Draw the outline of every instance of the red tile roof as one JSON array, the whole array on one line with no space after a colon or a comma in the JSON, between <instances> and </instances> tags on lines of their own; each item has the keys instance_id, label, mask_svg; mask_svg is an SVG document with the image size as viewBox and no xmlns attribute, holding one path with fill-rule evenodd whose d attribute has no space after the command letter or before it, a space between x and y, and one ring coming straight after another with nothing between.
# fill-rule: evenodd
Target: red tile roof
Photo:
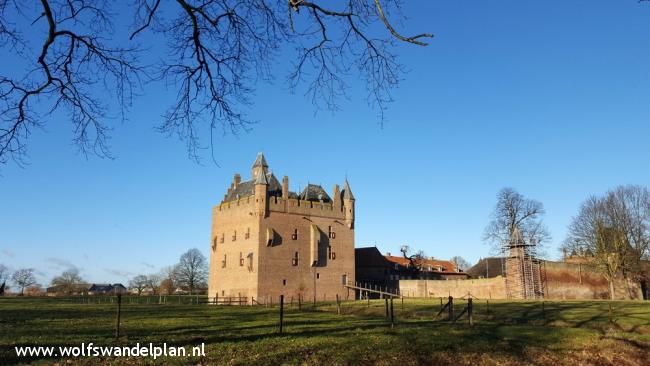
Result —
<instances>
[{"instance_id":1,"label":"red tile roof","mask_svg":"<svg viewBox=\"0 0 650 366\"><path fill-rule=\"evenodd\" d=\"M420 259L415 259L414 262L419 265L426 269L428 266L432 266L432 272L436 272L448 274L461 274L464 272L458 272L455 265L451 262L442 260ZM403 257L393 256L384 256L385 259L389 261L407 267L410 263L409 259ZM445 269L442 271L438 270L439 266Z\"/></svg>"}]
</instances>

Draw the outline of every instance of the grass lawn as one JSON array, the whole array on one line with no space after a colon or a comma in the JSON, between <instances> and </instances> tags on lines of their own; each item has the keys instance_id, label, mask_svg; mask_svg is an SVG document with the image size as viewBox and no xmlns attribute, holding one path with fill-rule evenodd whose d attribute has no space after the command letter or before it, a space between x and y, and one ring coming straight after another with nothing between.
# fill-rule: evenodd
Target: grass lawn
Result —
<instances>
[{"instance_id":1,"label":"grass lawn","mask_svg":"<svg viewBox=\"0 0 650 366\"><path fill-rule=\"evenodd\" d=\"M446 321L446 311L436 320L432 319L440 308L439 299L406 300L403 306L400 300L394 301L395 328L385 319L384 300L348 302L342 304L342 315L337 315L335 305L330 303L319 304L315 310L305 306L301 311L293 307L285 310L284 334L278 334L279 308L173 304L133 304L126 301L122 308L122 335L119 340L114 340L115 303L84 304L64 299L0 298L0 364L28 363L33 364L103 364L120 365L143 364L205 364L272 365L286 364L333 365L357 364L370 365L464 364L473 365L534 364L557 365L650 365L650 304L646 302L612 302L612 322L607 301L578 301L544 302L521 302L489 301L474 301L474 327L469 327L465 316L455 324ZM90 344L110 346L144 344L187 346L205 344L205 357L165 357L156 359L139 357L18 358L13 347L29 345L54 346ZM456 301L456 315L465 305L465 301Z\"/></svg>"}]
</instances>

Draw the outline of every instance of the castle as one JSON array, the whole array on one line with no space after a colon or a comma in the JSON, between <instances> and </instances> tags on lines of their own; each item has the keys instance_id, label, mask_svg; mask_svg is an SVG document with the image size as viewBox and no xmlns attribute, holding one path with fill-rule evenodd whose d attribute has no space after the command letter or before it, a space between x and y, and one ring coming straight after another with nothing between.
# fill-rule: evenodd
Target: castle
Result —
<instances>
[{"instance_id":1,"label":"castle","mask_svg":"<svg viewBox=\"0 0 650 366\"><path fill-rule=\"evenodd\" d=\"M355 254L354 245L355 199L346 178L343 191L335 184L331 198L321 186L310 184L300 193L289 191L289 178L284 176L281 184L269 169L264 155L259 153L252 167L251 180L241 182L241 176L236 174L222 201L212 209L211 247L208 296L212 298L227 297L246 298L247 303L254 301L258 303L277 302L280 295L290 298L308 300L333 300L338 295L344 298L348 295L345 284L355 284Z\"/></svg>"}]
</instances>

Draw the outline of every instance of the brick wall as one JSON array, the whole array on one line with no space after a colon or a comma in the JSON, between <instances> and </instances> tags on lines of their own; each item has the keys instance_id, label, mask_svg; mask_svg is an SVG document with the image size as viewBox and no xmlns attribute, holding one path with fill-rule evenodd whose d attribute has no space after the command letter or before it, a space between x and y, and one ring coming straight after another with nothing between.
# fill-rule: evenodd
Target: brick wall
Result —
<instances>
[{"instance_id":1,"label":"brick wall","mask_svg":"<svg viewBox=\"0 0 650 366\"><path fill-rule=\"evenodd\" d=\"M481 279L455 280L400 280L399 285L400 291L403 295L411 297L444 297L451 296L455 298L466 296L469 292L475 297L481 299L502 299L506 298L505 280L500 276L495 278Z\"/></svg>"}]
</instances>

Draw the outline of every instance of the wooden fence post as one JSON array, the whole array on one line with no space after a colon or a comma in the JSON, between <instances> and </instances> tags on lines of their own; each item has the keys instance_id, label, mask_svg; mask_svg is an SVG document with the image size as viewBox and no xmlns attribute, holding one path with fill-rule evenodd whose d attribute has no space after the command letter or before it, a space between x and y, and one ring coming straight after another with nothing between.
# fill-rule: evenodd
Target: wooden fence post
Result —
<instances>
[{"instance_id":1,"label":"wooden fence post","mask_svg":"<svg viewBox=\"0 0 650 366\"><path fill-rule=\"evenodd\" d=\"M337 314L340 315L341 315L340 303L339 296L340 295L336 294L337 311Z\"/></svg>"},{"instance_id":2,"label":"wooden fence post","mask_svg":"<svg viewBox=\"0 0 650 366\"><path fill-rule=\"evenodd\" d=\"M118 339L120 334L121 306L122 295L121 294L117 294L117 310L116 323L115 338Z\"/></svg>"},{"instance_id":3,"label":"wooden fence post","mask_svg":"<svg viewBox=\"0 0 650 366\"><path fill-rule=\"evenodd\" d=\"M390 314L391 328L394 328L394 319L393 302L393 298L391 295L390 300Z\"/></svg>"},{"instance_id":4,"label":"wooden fence post","mask_svg":"<svg viewBox=\"0 0 650 366\"><path fill-rule=\"evenodd\" d=\"M472 317L473 311L473 300L470 296L470 298L468 298L468 313L469 325L472 326L473 326L473 315Z\"/></svg>"},{"instance_id":5,"label":"wooden fence post","mask_svg":"<svg viewBox=\"0 0 650 366\"><path fill-rule=\"evenodd\" d=\"M385 308L386 318L389 318L389 308L388 299L389 298L385 297Z\"/></svg>"},{"instance_id":6,"label":"wooden fence post","mask_svg":"<svg viewBox=\"0 0 650 366\"><path fill-rule=\"evenodd\" d=\"M401 309L403 312L404 308L404 298L405 297L401 296Z\"/></svg>"},{"instance_id":7,"label":"wooden fence post","mask_svg":"<svg viewBox=\"0 0 650 366\"><path fill-rule=\"evenodd\" d=\"M454 316L453 297L449 296L448 299L448 308L449 320L453 322Z\"/></svg>"},{"instance_id":8,"label":"wooden fence post","mask_svg":"<svg viewBox=\"0 0 650 366\"><path fill-rule=\"evenodd\" d=\"M280 295L280 322L279 333L282 334L283 330L283 325L284 307L284 295Z\"/></svg>"}]
</instances>

